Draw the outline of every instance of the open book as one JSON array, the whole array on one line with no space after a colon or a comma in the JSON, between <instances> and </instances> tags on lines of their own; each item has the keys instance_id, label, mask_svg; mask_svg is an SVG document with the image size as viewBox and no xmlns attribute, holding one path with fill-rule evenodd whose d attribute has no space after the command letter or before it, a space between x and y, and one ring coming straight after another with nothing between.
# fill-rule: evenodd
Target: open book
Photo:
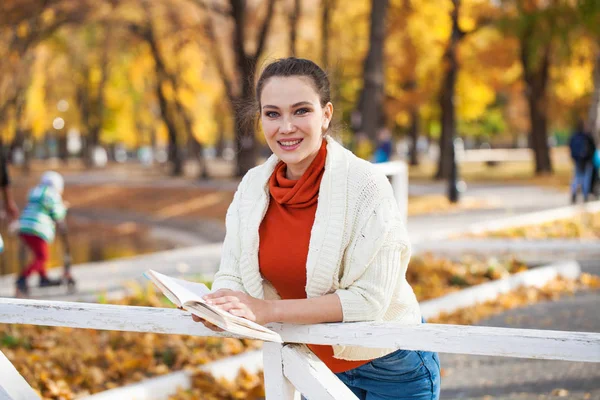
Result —
<instances>
[{"instance_id":1,"label":"open book","mask_svg":"<svg viewBox=\"0 0 600 400\"><path fill-rule=\"evenodd\" d=\"M226 331L251 338L260 340L278 342L281 344L282 340L279 334L267 328L247 319L236 316L215 306L206 303L202 297L210 292L207 286L201 283L197 283L171 277L157 272L150 269L143 274L153 282L170 301L197 316L213 324Z\"/></svg>"}]
</instances>

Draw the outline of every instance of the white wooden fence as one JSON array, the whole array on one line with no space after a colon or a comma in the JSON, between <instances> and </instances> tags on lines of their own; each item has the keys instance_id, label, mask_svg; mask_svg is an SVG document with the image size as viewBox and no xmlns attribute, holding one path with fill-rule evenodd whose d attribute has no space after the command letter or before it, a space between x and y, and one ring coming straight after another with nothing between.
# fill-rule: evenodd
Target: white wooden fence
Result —
<instances>
[{"instance_id":1,"label":"white wooden fence","mask_svg":"<svg viewBox=\"0 0 600 400\"><path fill-rule=\"evenodd\" d=\"M390 181L396 198L398 202L398 206L405 221L408 213L408 171L407 164L402 161L390 161L392 162L379 163L373 164L376 168L390 178Z\"/></svg>"},{"instance_id":2,"label":"white wooden fence","mask_svg":"<svg viewBox=\"0 0 600 400\"><path fill-rule=\"evenodd\" d=\"M366 322L310 325L270 324L271 328L280 333L285 344L265 343L263 349L264 358L266 395L268 400L291 400L297 398L299 390L307 399L353 399L357 398L302 344L348 345L375 348L396 348L466 354L590 362L600 363L600 333L570 332L453 325L427 324L415 326L403 326L398 324ZM188 313L174 309L4 298L0 298L0 323L13 324L25 324L106 330L145 332L199 336L233 336L225 333L216 333L193 321ZM14 369L7 359L0 357L0 399L25 400L38 398L30 387L21 379L16 378Z\"/></svg>"}]
</instances>

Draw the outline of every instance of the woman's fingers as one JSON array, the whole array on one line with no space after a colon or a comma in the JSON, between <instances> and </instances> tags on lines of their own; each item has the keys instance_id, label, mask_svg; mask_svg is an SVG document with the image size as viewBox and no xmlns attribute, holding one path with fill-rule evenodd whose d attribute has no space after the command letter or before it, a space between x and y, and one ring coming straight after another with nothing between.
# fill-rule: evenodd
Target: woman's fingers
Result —
<instances>
[{"instance_id":1,"label":"woman's fingers","mask_svg":"<svg viewBox=\"0 0 600 400\"><path fill-rule=\"evenodd\" d=\"M256 319L255 315L253 313L250 309L246 308L243 309L237 308L233 309L232 308L229 312L234 315L240 317L253 321L257 320Z\"/></svg>"},{"instance_id":2,"label":"woman's fingers","mask_svg":"<svg viewBox=\"0 0 600 400\"><path fill-rule=\"evenodd\" d=\"M228 303L239 303L240 299L239 298L235 296L228 295L226 296L218 297L210 299L207 304L216 305L222 305Z\"/></svg>"},{"instance_id":3,"label":"woman's fingers","mask_svg":"<svg viewBox=\"0 0 600 400\"><path fill-rule=\"evenodd\" d=\"M217 326L193 314L192 313L192 318L195 322L199 322L209 329L213 330L214 331L221 332L224 330Z\"/></svg>"},{"instance_id":4,"label":"woman's fingers","mask_svg":"<svg viewBox=\"0 0 600 400\"><path fill-rule=\"evenodd\" d=\"M220 289L216 291L206 295L202 297L207 300L209 299L212 299L228 295L230 295L235 292L229 289Z\"/></svg>"}]
</instances>

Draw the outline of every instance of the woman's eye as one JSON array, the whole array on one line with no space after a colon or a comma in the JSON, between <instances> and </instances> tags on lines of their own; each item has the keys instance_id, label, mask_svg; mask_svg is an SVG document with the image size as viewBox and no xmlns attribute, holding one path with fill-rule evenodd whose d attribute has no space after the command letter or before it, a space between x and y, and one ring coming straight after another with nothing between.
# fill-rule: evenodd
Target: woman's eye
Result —
<instances>
[{"instance_id":1,"label":"woman's eye","mask_svg":"<svg viewBox=\"0 0 600 400\"><path fill-rule=\"evenodd\" d=\"M273 111L268 111L264 114L268 117L271 118L276 118L278 115L278 113Z\"/></svg>"},{"instance_id":2,"label":"woman's eye","mask_svg":"<svg viewBox=\"0 0 600 400\"><path fill-rule=\"evenodd\" d=\"M296 114L299 115L303 115L311 111L307 108L301 108L297 110L296 109Z\"/></svg>"}]
</instances>

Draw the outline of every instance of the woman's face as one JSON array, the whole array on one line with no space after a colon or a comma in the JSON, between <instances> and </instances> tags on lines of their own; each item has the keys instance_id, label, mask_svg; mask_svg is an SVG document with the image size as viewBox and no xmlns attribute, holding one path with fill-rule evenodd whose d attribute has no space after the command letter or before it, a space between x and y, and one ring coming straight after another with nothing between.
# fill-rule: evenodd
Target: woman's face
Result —
<instances>
[{"instance_id":1,"label":"woman's face","mask_svg":"<svg viewBox=\"0 0 600 400\"><path fill-rule=\"evenodd\" d=\"M287 165L287 178L292 179L299 179L309 166L316 156L321 146L323 134L329 126L333 111L333 107L330 102L321 108L319 96L311 83L310 78L298 76L294 77L273 77L268 79L262 91L260 100L261 108L261 121L265 137L268 145L275 155Z\"/></svg>"}]
</instances>

